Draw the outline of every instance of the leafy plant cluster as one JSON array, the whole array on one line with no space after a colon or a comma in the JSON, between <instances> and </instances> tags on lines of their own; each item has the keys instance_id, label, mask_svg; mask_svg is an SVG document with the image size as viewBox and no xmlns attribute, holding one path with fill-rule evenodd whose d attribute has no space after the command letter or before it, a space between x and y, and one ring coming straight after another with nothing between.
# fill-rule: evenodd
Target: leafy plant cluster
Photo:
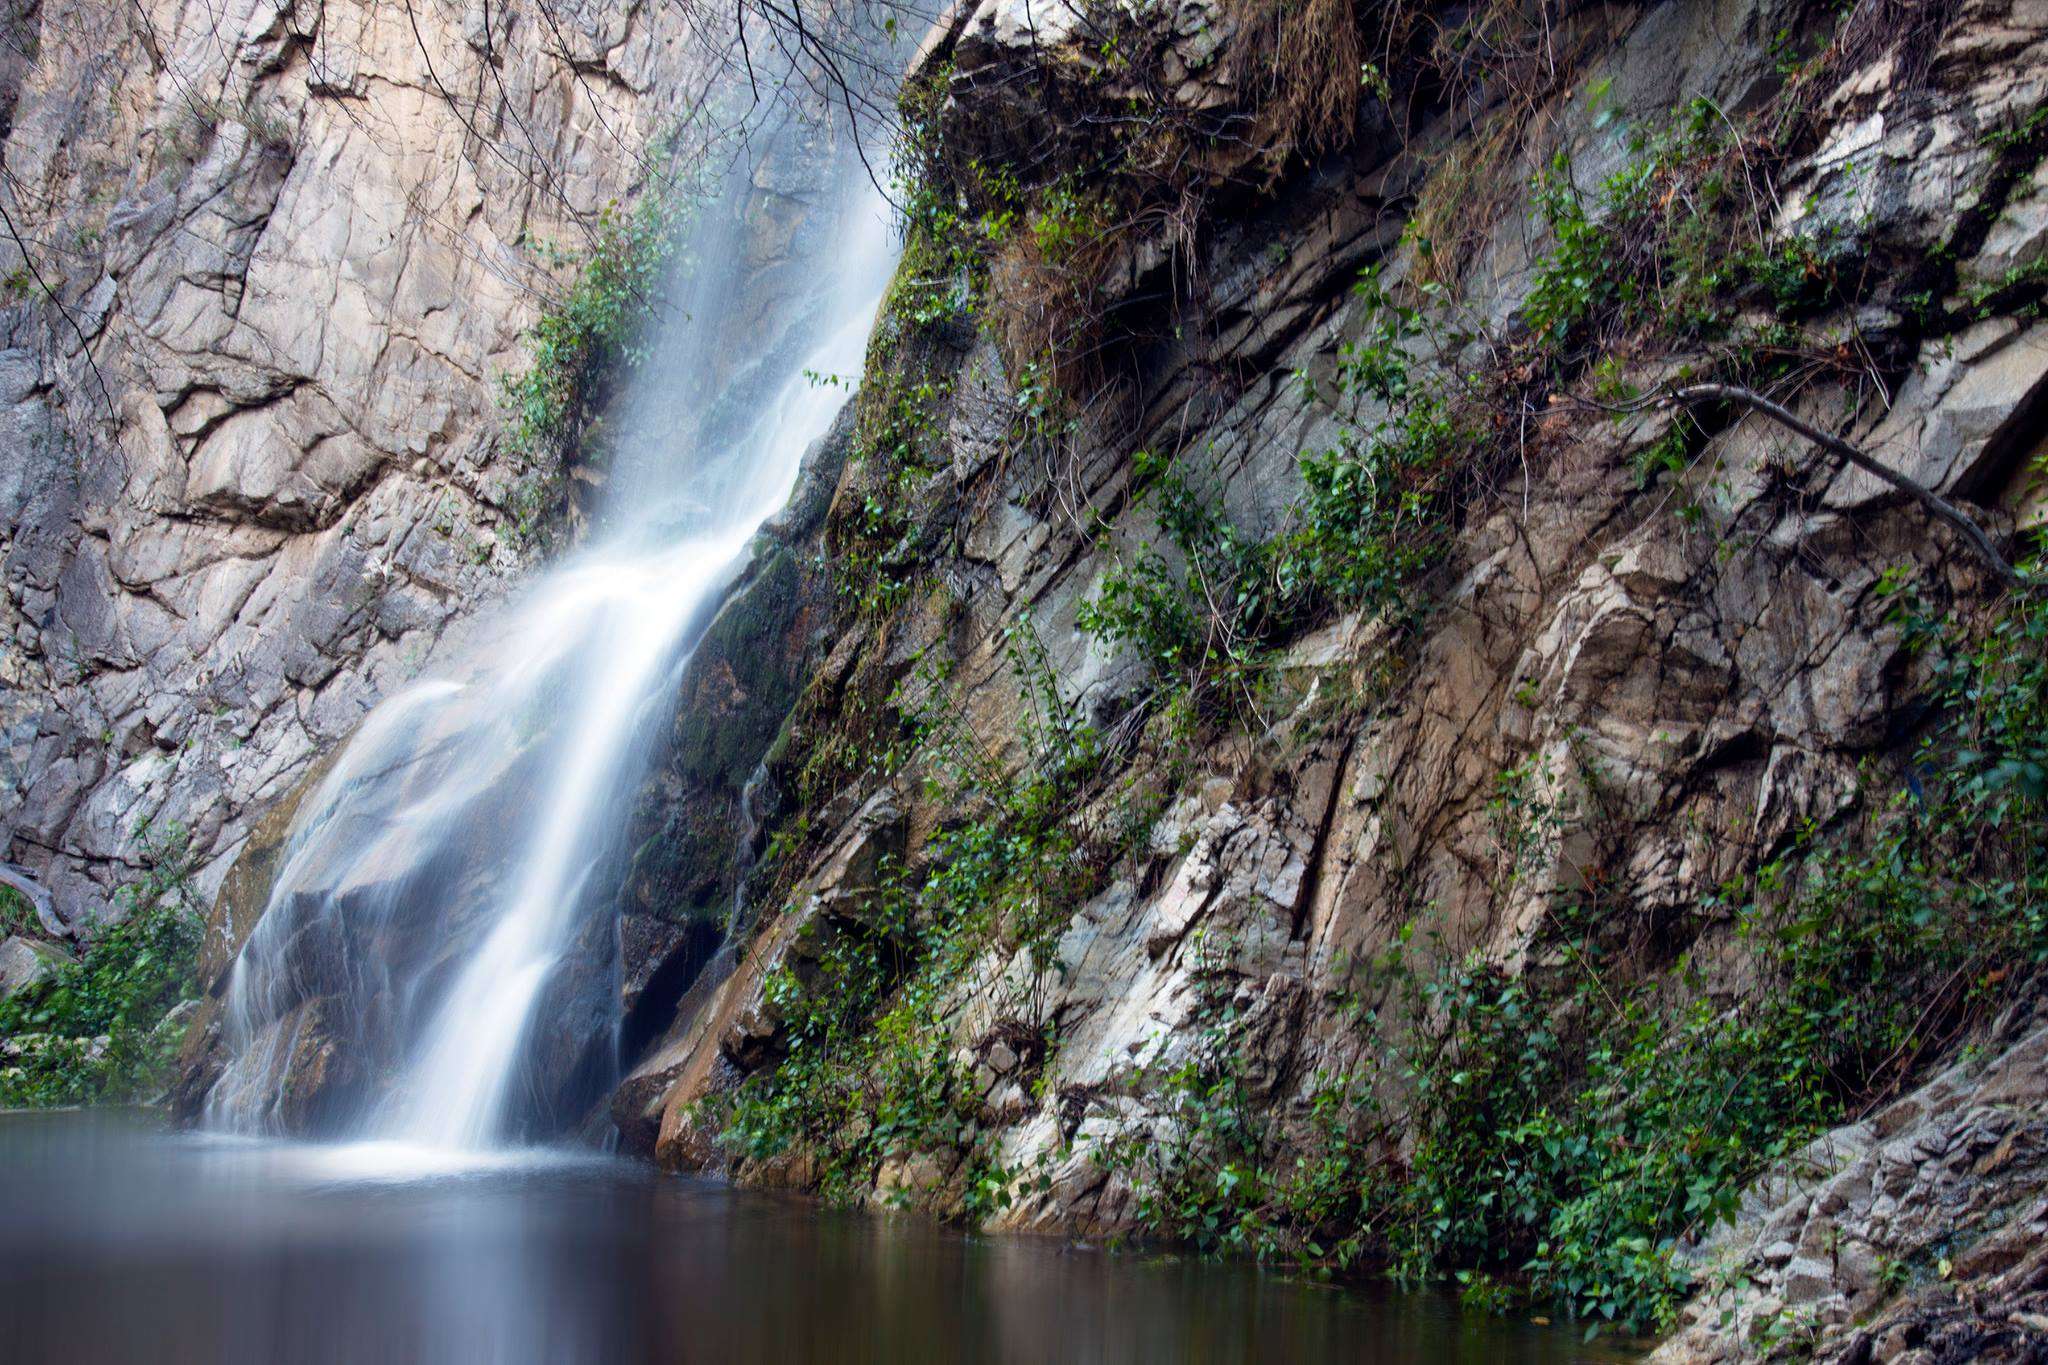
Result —
<instances>
[{"instance_id":1,"label":"leafy plant cluster","mask_svg":"<svg viewBox=\"0 0 2048 1365\"><path fill-rule=\"evenodd\" d=\"M1214 499L1148 451L1135 456L1135 476L1154 503L1169 553L1145 546L1113 568L1079 619L1082 628L1108 643L1129 643L1196 712L1207 697L1221 695L1253 714L1273 646L1330 609L1362 608L1403 620L1413 611L1408 589L1441 555L1459 481L1485 440L1470 383L1419 377L1414 370L1416 350L1430 337L1423 311L1392 298L1374 267L1353 286L1363 305L1364 331L1341 349L1330 395L1347 419L1334 446L1301 457L1303 489L1289 510L1284 530L1268 538L1252 537L1231 522Z\"/></svg>"},{"instance_id":2,"label":"leafy plant cluster","mask_svg":"<svg viewBox=\"0 0 2048 1365\"><path fill-rule=\"evenodd\" d=\"M1603 348L1621 332L1649 325L1680 339L1718 341L1732 336L1740 307L1757 302L1787 322L1810 314L1849 288L1848 267L1861 257L1852 228L1827 222L1777 239L1772 236L1768 168L1715 104L1700 97L1663 130L1627 135L1628 160L1587 193L1578 188L1563 152L1536 182L1536 201L1552 232L1553 246L1538 265L1520 316L1540 350L1564 360Z\"/></svg>"},{"instance_id":3,"label":"leafy plant cluster","mask_svg":"<svg viewBox=\"0 0 2048 1365\"><path fill-rule=\"evenodd\" d=\"M511 494L516 536L522 541L534 538L562 492L565 464L575 455L610 379L644 360L644 343L660 297L663 276L677 250L692 199L685 186L665 184L650 190L629 208L614 201L600 211L584 249L572 253L547 242L533 243L544 264L571 271L568 282L525 334L526 368L500 377L500 403L505 417L507 449L527 470Z\"/></svg>"},{"instance_id":4,"label":"leafy plant cluster","mask_svg":"<svg viewBox=\"0 0 2048 1365\"><path fill-rule=\"evenodd\" d=\"M911 327L926 327L979 315L986 294L989 258L1017 227L1025 199L1012 170L977 159L952 156L939 122L954 73L950 64L941 64L925 75L906 81L898 98L899 122L892 184L903 221L903 249L886 312Z\"/></svg>"},{"instance_id":5,"label":"leafy plant cluster","mask_svg":"<svg viewBox=\"0 0 2048 1365\"><path fill-rule=\"evenodd\" d=\"M1259 1093L1241 1060L1241 1012L1232 999L1210 1004L1211 1015L1186 1057L1156 1077L1150 1100L1158 1119L1125 1127L1097 1143L1092 1154L1100 1167L1127 1180L1134 1192L1139 1221L1147 1233L1210 1255L1250 1256L1320 1273L1347 1271L1376 1257L1392 1171L1388 1135L1373 1092L1354 1078L1319 1075L1310 1090L1304 1131L1291 1132L1273 1118L1269 1096Z\"/></svg>"},{"instance_id":6,"label":"leafy plant cluster","mask_svg":"<svg viewBox=\"0 0 2048 1365\"><path fill-rule=\"evenodd\" d=\"M1231 1011L1223 1010L1192 1061L1157 1082L1167 1133L1107 1143L1102 1161L1133 1178L1148 1231L1207 1250L1246 1252L1330 1271L1376 1262L1407 1276L1457 1275L1478 1298L1553 1301L1592 1323L1664 1328L1697 1276L1679 1249L1731 1213L1743 1185L1822 1131L1903 1090L1922 1063L1954 1044L2038 974L2048 951L2048 605L2016 597L1977 632L1927 612L1899 590L1899 619L1930 656L1940 720L1905 763L1866 771L1862 815L1843 828L1806 827L1794 845L1710 897L1702 908L1754 945L1761 980L1737 998L1711 998L1686 960L1630 984L1607 955L1597 905L1563 900L1552 916L1561 969L1515 976L1478 956L1427 969L1412 959L1407 937L1371 969L1389 986L1399 1018L1362 1020L1388 1045L1376 1063L1310 1087L1307 1125L1285 1130L1247 1097ZM1401 1095L1401 1133L1384 1124L1376 1096Z\"/></svg>"},{"instance_id":7,"label":"leafy plant cluster","mask_svg":"<svg viewBox=\"0 0 2048 1365\"><path fill-rule=\"evenodd\" d=\"M797 1153L814 1163L818 1184L830 1196L850 1199L870 1187L885 1161L920 1156L965 1161L963 1214L984 1217L1017 1195L1026 1176L993 1160L971 1071L957 1054L952 1025L959 984L991 952L1024 952L1032 968L1028 998L1010 1001L1017 1026L1046 1046L1051 1022L1044 1014L1043 986L1058 969L1053 948L1075 908L1095 890L1120 845L1106 842L1081 815L1105 753L1100 735L1063 698L1027 622L1010 637L1010 658L1026 702L1020 735L1027 761L1011 774L975 739L964 718L937 701L943 679L923 673L924 700L901 697L915 738L905 757L921 762L930 794L958 814L909 858L886 857L856 910L820 912L799 931L807 939L767 983L766 998L782 1026L784 1054L774 1066L757 1071L725 1100L722 1142L738 1156L757 1161Z\"/></svg>"},{"instance_id":8,"label":"leafy plant cluster","mask_svg":"<svg viewBox=\"0 0 2048 1365\"><path fill-rule=\"evenodd\" d=\"M0 939L16 936L36 937L42 934L42 927L30 901L12 886L0 885Z\"/></svg>"},{"instance_id":9,"label":"leafy plant cluster","mask_svg":"<svg viewBox=\"0 0 2048 1365\"><path fill-rule=\"evenodd\" d=\"M1335 377L1336 392L1350 413L1385 414L1370 423L1348 422L1334 449L1302 457L1304 490L1293 509L1294 530L1283 542L1276 576L1285 594L1312 602L1403 614L1408 585L1440 558L1458 476L1483 446L1487 431L1477 412L1478 380L1416 377L1413 353L1425 340L1441 356L1464 339L1434 335L1421 307L1399 303L1384 286L1376 269L1369 269L1353 287L1368 317L1364 335L1343 347ZM1423 305L1434 305L1441 293L1437 286L1422 286Z\"/></svg>"},{"instance_id":10,"label":"leafy plant cluster","mask_svg":"<svg viewBox=\"0 0 2048 1365\"><path fill-rule=\"evenodd\" d=\"M927 327L970 318L1006 344L1014 369L1042 368L1072 381L1081 378L1061 357L1095 335L1090 303L1101 270L1121 231L1107 191L1095 187L1103 176L1069 172L1043 185L1026 186L1016 166L998 159L952 155L938 119L954 72L947 66L907 84L901 97L896 188L905 223L905 251L892 294L890 314L909 326Z\"/></svg>"},{"instance_id":11,"label":"leafy plant cluster","mask_svg":"<svg viewBox=\"0 0 2048 1365\"><path fill-rule=\"evenodd\" d=\"M1164 688L1192 710L1217 691L1252 710L1271 641L1285 625L1282 614L1288 607L1275 582L1275 543L1246 534L1226 517L1214 499L1149 451L1134 456L1136 478L1152 480L1145 494L1154 501L1160 527L1174 556L1145 545L1107 572L1096 597L1084 603L1077 620L1080 629L1109 644L1129 644L1139 652Z\"/></svg>"},{"instance_id":12,"label":"leafy plant cluster","mask_svg":"<svg viewBox=\"0 0 2048 1365\"><path fill-rule=\"evenodd\" d=\"M907 601L929 556L929 521L918 511L922 494L944 467L942 434L937 418L954 389L952 376L931 360L886 353L895 348L911 349L909 340L881 335L870 356L867 383L858 396L851 458L863 466L858 504L836 511L830 529L828 565L840 598L860 616L883 617Z\"/></svg>"},{"instance_id":13,"label":"leafy plant cluster","mask_svg":"<svg viewBox=\"0 0 2048 1365\"><path fill-rule=\"evenodd\" d=\"M184 832L176 828L148 840L149 871L117 893L122 917L95 932L75 961L60 964L44 978L0 1002L0 1107L32 1107L146 1101L160 1092L184 1034L178 1007L197 998L196 965L204 930L200 910L189 887Z\"/></svg>"}]
</instances>

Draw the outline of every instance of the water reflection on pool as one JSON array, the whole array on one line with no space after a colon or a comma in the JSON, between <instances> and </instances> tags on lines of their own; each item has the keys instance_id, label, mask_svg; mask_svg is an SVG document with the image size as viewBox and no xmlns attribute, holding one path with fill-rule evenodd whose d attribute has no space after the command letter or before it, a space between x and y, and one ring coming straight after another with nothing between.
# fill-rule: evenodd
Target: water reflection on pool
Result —
<instances>
[{"instance_id":1,"label":"water reflection on pool","mask_svg":"<svg viewBox=\"0 0 2048 1365\"><path fill-rule=\"evenodd\" d=\"M961 1237L916 1221L843 1214L595 1157L533 1152L472 1161L384 1145L319 1147L168 1137L110 1118L0 1116L0 1355L10 1361L432 1362L729 1361L1170 1361L1555 1362L1619 1358L1614 1348L1582 1345L1575 1333L1464 1315L1444 1296L1332 1290L1235 1266L1072 1249L1037 1239Z\"/></svg>"}]
</instances>

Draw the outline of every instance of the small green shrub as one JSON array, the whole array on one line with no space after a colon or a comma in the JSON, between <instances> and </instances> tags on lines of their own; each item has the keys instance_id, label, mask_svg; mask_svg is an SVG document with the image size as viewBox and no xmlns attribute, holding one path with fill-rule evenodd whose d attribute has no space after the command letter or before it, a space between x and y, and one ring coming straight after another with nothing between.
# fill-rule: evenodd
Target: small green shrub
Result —
<instances>
[{"instance_id":1,"label":"small green shrub","mask_svg":"<svg viewBox=\"0 0 2048 1365\"><path fill-rule=\"evenodd\" d=\"M1474 432L1445 399L1429 398L1414 403L1363 442L1347 441L1341 449L1302 458L1304 492L1294 507L1298 526L1283 548L1278 569L1280 589L1293 595L1312 595L1340 605L1400 610L1406 586L1443 556L1444 492L1456 466L1474 447Z\"/></svg>"},{"instance_id":2,"label":"small green shrub","mask_svg":"<svg viewBox=\"0 0 2048 1365\"><path fill-rule=\"evenodd\" d=\"M1535 181L1535 201L1553 235L1550 249L1536 264L1532 286L1519 314L1537 351L1556 365L1568 365L1637 328L1655 328L1676 339L1744 345L1735 319L1741 303L1767 304L1782 327L1844 296L1846 269L1862 255L1856 233L1844 224L1822 223L1778 238L1765 226L1775 217L1767 192L1769 172L1714 104L1698 98L1660 131L1628 136L1629 159L1587 193L1577 187L1563 152Z\"/></svg>"},{"instance_id":3,"label":"small green shrub","mask_svg":"<svg viewBox=\"0 0 2048 1365\"><path fill-rule=\"evenodd\" d=\"M1278 578L1287 595L1320 603L1401 613L1406 586L1441 556L1449 493L1461 464L1471 459L1482 437L1469 386L1436 375L1420 381L1412 371L1416 352L1426 347L1441 358L1458 340L1435 335L1421 308L1396 301L1372 267L1352 286L1366 317L1362 336L1342 348L1334 386L1353 417L1336 449L1302 457L1303 493L1292 510L1296 528L1279 551ZM1369 425L1355 420L1362 406L1378 415ZM1422 289L1424 302L1434 302L1437 286Z\"/></svg>"},{"instance_id":4,"label":"small green shrub","mask_svg":"<svg viewBox=\"0 0 2048 1365\"><path fill-rule=\"evenodd\" d=\"M885 616L908 600L929 558L929 519L919 514L919 497L941 468L942 437L936 417L952 394L952 379L934 364L870 355L869 380L858 395L851 458L861 466L862 495L856 508L837 514L830 529L828 564L838 594L859 616ZM885 332L874 345L878 352L893 343Z\"/></svg>"},{"instance_id":5,"label":"small green shrub","mask_svg":"<svg viewBox=\"0 0 2048 1365\"><path fill-rule=\"evenodd\" d=\"M574 456L608 377L644 360L644 340L694 197L687 185L663 183L628 209L614 201L599 212L586 247L573 254L546 242L533 244L544 263L572 271L568 282L525 333L526 368L499 378L506 448L527 470L510 497L517 539L531 540L546 522L562 492L565 464Z\"/></svg>"},{"instance_id":6,"label":"small green shrub","mask_svg":"<svg viewBox=\"0 0 2048 1365\"><path fill-rule=\"evenodd\" d=\"M885 311L909 327L929 327L979 315L985 302L991 256L1017 229L1027 200L1011 168L952 156L941 134L938 121L954 72L949 64L905 84L898 100L899 118L892 187L903 218L903 250Z\"/></svg>"},{"instance_id":7,"label":"small green shrub","mask_svg":"<svg viewBox=\"0 0 2048 1365\"><path fill-rule=\"evenodd\" d=\"M1611 313L1632 314L1642 302L1639 282L1623 268L1618 226L1591 215L1584 198L1572 183L1569 167L1561 156L1548 173L1537 180L1536 201L1552 231L1554 245L1539 265L1520 314L1540 347L1559 350L1573 339L1591 316ZM1609 184L1610 194L1624 194L1634 182L1632 178Z\"/></svg>"},{"instance_id":8,"label":"small green shrub","mask_svg":"<svg viewBox=\"0 0 2048 1365\"><path fill-rule=\"evenodd\" d=\"M39 938L44 932L31 902L11 886L0 885L0 939L20 935Z\"/></svg>"},{"instance_id":9,"label":"small green shrub","mask_svg":"<svg viewBox=\"0 0 2048 1365\"><path fill-rule=\"evenodd\" d=\"M1157 506L1160 526L1176 557L1144 546L1106 573L1098 596L1082 606L1078 627L1109 644L1132 644L1168 687L1197 702L1220 690L1251 706L1265 654L1287 608L1274 570L1278 544L1249 536L1225 517L1217 500L1145 451L1135 457L1138 478L1151 481L1145 493Z\"/></svg>"},{"instance_id":10,"label":"small green shrub","mask_svg":"<svg viewBox=\"0 0 2048 1365\"><path fill-rule=\"evenodd\" d=\"M75 962L63 966L0 1004L0 1107L36 1107L149 1100L160 1091L182 1039L184 1024L168 1018L179 1005L197 998L196 963L204 926L187 884L182 831L149 842L152 871L118 893L124 917L94 933Z\"/></svg>"},{"instance_id":11,"label":"small green shrub","mask_svg":"<svg viewBox=\"0 0 2048 1365\"><path fill-rule=\"evenodd\" d=\"M1252 1256L1320 1275L1350 1269L1375 1252L1383 1210L1389 1205L1388 1135L1369 1088L1350 1077L1318 1076L1309 1096L1305 1140L1290 1144L1262 1095L1255 1093L1244 1070L1235 1008L1226 1002L1215 1006L1187 1059L1154 1079L1149 1099L1159 1117L1127 1128L1096 1144L1092 1157L1102 1168L1131 1182L1139 1218L1147 1233L1210 1255Z\"/></svg>"},{"instance_id":12,"label":"small green shrub","mask_svg":"<svg viewBox=\"0 0 2048 1365\"><path fill-rule=\"evenodd\" d=\"M1471 471L1485 436L1469 384L1435 377L1417 380L1412 369L1416 349L1450 344L1432 333L1421 309L1395 301L1373 268L1354 284L1365 321L1360 337L1342 346L1331 395L1347 420L1335 447L1301 456L1302 491L1289 508L1286 530L1267 539L1250 536L1227 519L1218 498L1199 489L1170 463L1144 451L1134 456L1134 478L1157 506L1160 526L1174 555L1142 547L1106 574L1100 592L1080 613L1079 627L1108 643L1131 644L1199 716L1208 698L1222 696L1240 713L1254 715L1272 647L1332 610L1362 608L1408 623L1413 581L1442 557L1458 481Z\"/></svg>"}]
</instances>

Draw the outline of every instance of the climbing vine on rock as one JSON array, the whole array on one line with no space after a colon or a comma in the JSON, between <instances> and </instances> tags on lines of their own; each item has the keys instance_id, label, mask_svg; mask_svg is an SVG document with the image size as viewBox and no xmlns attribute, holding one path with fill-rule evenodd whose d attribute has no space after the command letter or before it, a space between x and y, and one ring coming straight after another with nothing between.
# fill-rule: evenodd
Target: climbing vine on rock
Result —
<instances>
[{"instance_id":1,"label":"climbing vine on rock","mask_svg":"<svg viewBox=\"0 0 2048 1365\"><path fill-rule=\"evenodd\" d=\"M1108 643L1133 646L1194 717L1215 699L1240 716L1256 717L1273 647L1334 611L1361 610L1410 625L1421 604L1411 595L1419 578L1441 558L1462 489L1484 471L1488 433L1478 383L1444 377L1441 367L1422 358L1457 345L1421 307L1398 302L1372 267L1353 285L1364 324L1357 338L1345 344L1323 394L1304 376L1299 382L1341 417L1338 438L1330 447L1301 456L1302 489L1275 536L1251 537L1227 519L1218 496L1149 451L1134 456L1134 476L1157 509L1164 547L1139 546L1113 567L1080 617L1080 627Z\"/></svg>"}]
</instances>

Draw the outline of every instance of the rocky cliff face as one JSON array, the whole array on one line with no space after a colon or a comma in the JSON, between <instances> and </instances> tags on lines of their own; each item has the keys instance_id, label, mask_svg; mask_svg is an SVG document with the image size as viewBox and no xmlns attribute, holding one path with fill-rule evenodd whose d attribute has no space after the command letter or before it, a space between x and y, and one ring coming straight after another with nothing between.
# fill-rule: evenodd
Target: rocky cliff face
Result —
<instances>
[{"instance_id":1,"label":"rocky cliff face","mask_svg":"<svg viewBox=\"0 0 2048 1365\"><path fill-rule=\"evenodd\" d=\"M2038 991L2039 617L1927 506L1742 401L1670 402L1692 380L1740 384L1960 506L2010 558L2041 511L2032 475L2048 429L2048 10L2030 0L1822 7L1786 0L1441 9L1209 0L1113 7L957 5L924 43L906 93L906 252L857 400L688 669L671 752L630 817L628 1045L644 1055L612 1107L624 1135L665 1162L1002 1226L1160 1235L1320 1264L1525 1273L1572 1308L1674 1328L1669 1357L2038 1350L2043 1333ZM171 6L106 15L47 6L17 11L7 203L35 264L8 314L9 733L15 856L56 883L75 917L138 856L137 823L181 821L215 877L266 811L221 905L258 906L297 778L509 568L517 470L493 454L490 382L531 313L517 243L561 230L630 183L630 147L686 89L686 58L640 7L562 28L556 10L264 6L231 23Z\"/></svg>"},{"instance_id":2,"label":"rocky cliff face","mask_svg":"<svg viewBox=\"0 0 2048 1365\"><path fill-rule=\"evenodd\" d=\"M658 8L528 4L52 3L9 6L0 79L7 175L0 522L7 649L0 671L0 826L11 857L47 882L65 919L89 923L137 865L181 848L210 895L257 817L382 696L419 669L451 626L521 561L530 469L499 451L496 377L522 367L517 341L551 286L536 240L576 250L607 203L636 189L649 139L668 132L702 90L705 61Z\"/></svg>"},{"instance_id":3,"label":"rocky cliff face","mask_svg":"<svg viewBox=\"0 0 2048 1365\"><path fill-rule=\"evenodd\" d=\"M766 765L775 815L743 953L696 993L621 1106L665 1160L1016 1227L1163 1232L1291 1253L1276 1208L1232 1203L1228 1185L1356 1149L1351 1188L1432 1159L1416 1131L1449 1103L1398 1049L1419 1036L1471 1053L1472 981L1536 1054L1584 1023L1573 981L1590 960L1629 1008L1735 1020L1785 969L1726 891L1823 835L1855 845L1897 789L1918 793L1932 666L1897 609L1899 579L1968 616L1998 595L1995 573L1920 504L1739 403L1691 411L1642 400L1687 378L1743 375L1818 425L1967 508L2003 546L2039 513L2031 478L2048 408L2048 332L2038 318L2048 214L2040 187L2048 11L2026 0L1925 7L1673 2L1458 16L1303 14L1237 2L1111 11L987 2L958 9L927 44L911 95L926 188L935 184L880 331L826 542L840 625ZM2009 1016L1976 1045L2004 1061L1950 1074L1827 1140L1829 1186L1759 1185L1733 1239L1698 1246L1711 1217L1668 1219L1643 1264L1752 1268L1740 1314L1693 1308L1678 1356L1825 1346L1889 1358L1928 1341L1926 1324L1849 1337L1851 1324L1957 1265L2006 1272L2014 1257L1956 1247L2040 1219L2025 1028ZM1938 994L1879 1079L1828 1102L1874 1108L1989 1022ZM1331 508L1396 529L1319 596L1287 578L1334 572L1322 533ZM1983 1298L2020 1344L2041 1342L2037 1276ZM1292 59L1367 73L1359 96L1322 105L1287 80ZM1382 964L1403 956L1405 980L1464 980L1468 995L1426 988L1412 1013ZM2025 961L1997 966L1989 997L2030 999ZM1971 1190L1966 1223L1943 1224L1952 1188Z\"/></svg>"}]
</instances>

